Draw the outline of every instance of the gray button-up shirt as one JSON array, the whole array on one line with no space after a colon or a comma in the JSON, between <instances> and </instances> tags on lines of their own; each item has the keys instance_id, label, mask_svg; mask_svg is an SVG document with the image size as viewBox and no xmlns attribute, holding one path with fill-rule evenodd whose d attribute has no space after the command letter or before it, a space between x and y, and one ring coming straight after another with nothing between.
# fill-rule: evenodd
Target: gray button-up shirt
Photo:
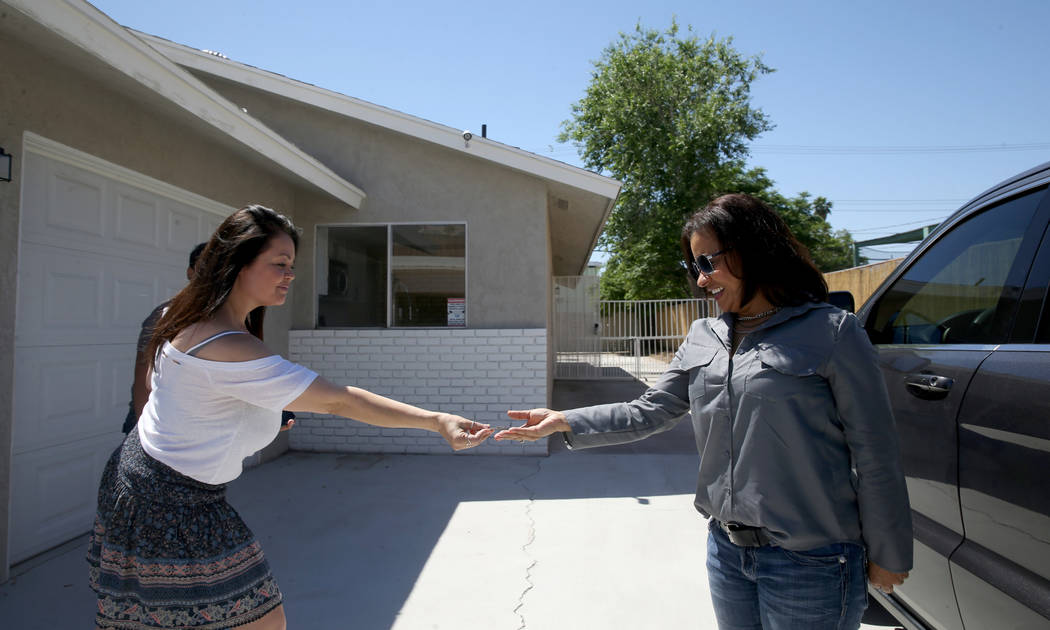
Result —
<instances>
[{"instance_id":1,"label":"gray button-up shirt","mask_svg":"<svg viewBox=\"0 0 1050 630\"><path fill-rule=\"evenodd\" d=\"M564 434L571 448L583 448L635 441L671 428L690 411L700 459L695 506L703 515L765 528L776 544L792 550L806 550L841 541L864 544L872 561L889 571L907 571L912 567L912 525L897 435L886 388L873 347L854 316L827 304L812 303L783 309L746 337L731 357L731 315L696 321L660 381L635 401L575 409L564 412L573 432Z\"/></svg>"}]
</instances>

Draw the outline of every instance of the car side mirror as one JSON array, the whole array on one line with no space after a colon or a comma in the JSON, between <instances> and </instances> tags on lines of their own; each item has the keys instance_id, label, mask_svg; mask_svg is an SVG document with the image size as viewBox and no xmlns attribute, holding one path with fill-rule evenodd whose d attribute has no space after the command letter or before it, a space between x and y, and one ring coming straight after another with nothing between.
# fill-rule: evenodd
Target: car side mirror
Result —
<instances>
[{"instance_id":1,"label":"car side mirror","mask_svg":"<svg viewBox=\"0 0 1050 630\"><path fill-rule=\"evenodd\" d=\"M839 308L851 313L855 312L855 300L851 292L847 291L831 291L828 295L828 303Z\"/></svg>"}]
</instances>

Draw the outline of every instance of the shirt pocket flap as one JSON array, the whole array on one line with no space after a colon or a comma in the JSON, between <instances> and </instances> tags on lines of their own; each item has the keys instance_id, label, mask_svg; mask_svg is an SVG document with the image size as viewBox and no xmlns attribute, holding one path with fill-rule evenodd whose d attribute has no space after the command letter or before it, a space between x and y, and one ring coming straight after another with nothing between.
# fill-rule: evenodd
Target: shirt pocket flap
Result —
<instances>
[{"instance_id":1,"label":"shirt pocket flap","mask_svg":"<svg viewBox=\"0 0 1050 630\"><path fill-rule=\"evenodd\" d=\"M717 354L720 348L710 346L694 345L690 344L683 349L679 367L684 370L689 370L709 365Z\"/></svg>"},{"instance_id":2,"label":"shirt pocket flap","mask_svg":"<svg viewBox=\"0 0 1050 630\"><path fill-rule=\"evenodd\" d=\"M824 359L819 354L809 350L764 342L760 342L757 346L759 357L762 363L783 374L802 377L816 374Z\"/></svg>"}]
</instances>

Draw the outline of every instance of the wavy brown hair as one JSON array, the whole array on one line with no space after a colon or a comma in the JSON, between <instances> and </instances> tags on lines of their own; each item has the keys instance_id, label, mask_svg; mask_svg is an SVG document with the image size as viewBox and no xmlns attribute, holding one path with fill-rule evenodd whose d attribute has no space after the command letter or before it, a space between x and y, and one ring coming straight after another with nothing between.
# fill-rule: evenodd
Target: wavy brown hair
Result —
<instances>
[{"instance_id":1,"label":"wavy brown hair","mask_svg":"<svg viewBox=\"0 0 1050 630\"><path fill-rule=\"evenodd\" d=\"M259 205L249 205L231 214L217 229L205 246L194 266L193 278L172 300L154 329L146 354L155 361L163 344L172 340L186 327L212 317L226 301L241 270L255 260L271 238L282 233L290 236L297 252L298 232L291 220L272 209ZM245 321L247 331L262 340L265 305L251 310Z\"/></svg>"},{"instance_id":2,"label":"wavy brown hair","mask_svg":"<svg viewBox=\"0 0 1050 630\"><path fill-rule=\"evenodd\" d=\"M763 201L746 194L739 193L720 196L690 217L682 229L681 246L694 286L697 279L691 265L693 258L689 241L695 232L706 229L715 235L724 251L736 251L741 269L730 268L733 274L742 279L742 304L747 304L760 290L774 306L799 305L808 302L825 302L828 296L828 288L823 276L812 261L808 249L796 239L783 219ZM725 264L732 265L733 258L725 257Z\"/></svg>"}]
</instances>

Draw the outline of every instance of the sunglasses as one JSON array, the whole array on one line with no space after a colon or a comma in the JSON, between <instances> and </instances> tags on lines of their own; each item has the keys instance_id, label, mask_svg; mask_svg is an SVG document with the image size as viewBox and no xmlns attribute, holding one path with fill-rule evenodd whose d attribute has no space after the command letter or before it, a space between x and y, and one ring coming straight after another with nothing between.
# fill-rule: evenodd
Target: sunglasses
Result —
<instances>
[{"instance_id":1,"label":"sunglasses","mask_svg":"<svg viewBox=\"0 0 1050 630\"><path fill-rule=\"evenodd\" d=\"M700 274L709 275L715 271L713 264L713 259L724 254L728 249L724 249L709 255L702 255L695 257L691 264L692 270L698 278Z\"/></svg>"}]
</instances>

